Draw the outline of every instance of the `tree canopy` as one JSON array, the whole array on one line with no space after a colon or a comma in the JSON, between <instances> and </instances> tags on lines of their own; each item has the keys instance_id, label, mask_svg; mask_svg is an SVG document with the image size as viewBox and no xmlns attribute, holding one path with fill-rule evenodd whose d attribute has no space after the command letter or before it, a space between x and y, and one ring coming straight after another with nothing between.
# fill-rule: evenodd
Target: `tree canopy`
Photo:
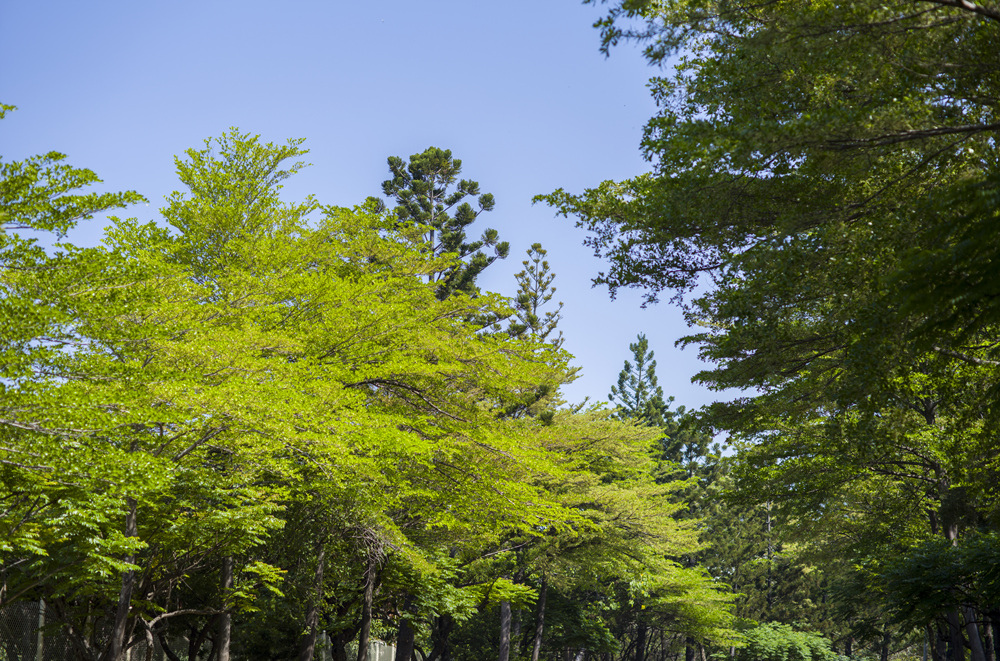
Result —
<instances>
[{"instance_id":1,"label":"tree canopy","mask_svg":"<svg viewBox=\"0 0 1000 661\"><path fill-rule=\"evenodd\" d=\"M660 111L648 122L642 145L654 171L624 182L607 182L577 195L560 190L541 197L589 232L585 241L607 260L608 268L594 280L611 288L638 287L651 304L665 292L682 305L693 332L683 342L696 345L710 366L696 378L714 389L738 388L744 395L708 408L703 417L737 446L736 486L745 499L772 502L813 551L858 562L910 557L936 536L962 546L995 529L1000 456L993 441L998 430L994 269L1000 85L997 73L1000 12L994 3L926 2L781 3L711 2L613 2L599 25L605 50L622 40L639 40L653 64L674 64L674 70L650 81ZM939 609L953 658L967 645L976 651L975 612ZM869 588L890 593L901 585L884 566L869 573Z\"/></svg>"}]
</instances>

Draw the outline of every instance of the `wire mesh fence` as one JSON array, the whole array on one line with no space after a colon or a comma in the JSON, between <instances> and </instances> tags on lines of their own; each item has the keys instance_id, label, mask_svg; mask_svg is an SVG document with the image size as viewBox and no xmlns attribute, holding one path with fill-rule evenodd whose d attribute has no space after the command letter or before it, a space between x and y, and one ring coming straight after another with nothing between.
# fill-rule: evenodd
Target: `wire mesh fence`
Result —
<instances>
[{"instance_id":1,"label":"wire mesh fence","mask_svg":"<svg viewBox=\"0 0 1000 661\"><path fill-rule=\"evenodd\" d=\"M51 615L47 615L44 601L34 602L17 602L0 609L0 661L63 661L79 657L62 627ZM394 661L396 647L378 640L371 640L368 646L368 661ZM146 661L148 644L141 639L123 652L118 661ZM330 646L330 638L323 631L314 657L315 661L333 661ZM158 639L153 639L152 661L167 661L169 657L162 647ZM184 661L199 661L187 657L185 641L180 640L176 648L170 643L172 655ZM357 661L358 651L356 644L349 644L346 651L348 661Z\"/></svg>"}]
</instances>

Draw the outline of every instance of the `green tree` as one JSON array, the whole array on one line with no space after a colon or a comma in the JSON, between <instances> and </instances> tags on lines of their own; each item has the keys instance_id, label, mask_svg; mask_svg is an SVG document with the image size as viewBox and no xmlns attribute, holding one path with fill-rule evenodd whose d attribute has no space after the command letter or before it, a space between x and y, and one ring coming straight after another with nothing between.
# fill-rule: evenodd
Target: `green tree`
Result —
<instances>
[{"instance_id":1,"label":"green tree","mask_svg":"<svg viewBox=\"0 0 1000 661\"><path fill-rule=\"evenodd\" d=\"M552 285L556 275L551 273L549 264L545 258L547 252L540 243L534 243L527 252L529 258L522 261L523 269L515 275L519 290L514 298L514 304L516 321L511 322L509 332L515 336L529 335L545 342L549 335L554 332L561 318L562 301L555 310L542 313L540 309L552 299L556 290ZM554 347L560 348L564 342L561 330L557 337L550 341Z\"/></svg>"},{"instance_id":2,"label":"green tree","mask_svg":"<svg viewBox=\"0 0 1000 661\"><path fill-rule=\"evenodd\" d=\"M480 194L479 182L459 178L463 161L453 158L450 150L429 147L425 152L412 155L407 163L400 157L388 157L388 164L392 178L382 183L383 194L396 203L394 212L399 222L417 229L426 248L434 255L454 254L461 260L438 272L428 274L429 280L438 284L438 298L444 298L457 291L474 294L478 291L475 282L480 273L498 258L504 259L509 251L509 243L499 242L497 230L487 228L478 241L466 242L466 230L481 213L492 211L495 204L492 194L486 193ZM478 209L464 199L471 196L475 198ZM493 255L488 255L482 248L493 248Z\"/></svg>"},{"instance_id":3,"label":"green tree","mask_svg":"<svg viewBox=\"0 0 1000 661\"><path fill-rule=\"evenodd\" d=\"M651 302L666 288L677 292L696 331L689 339L714 366L698 377L713 388L742 388L748 395L710 409L712 423L741 442L736 476L742 491L774 504L805 538L811 529L832 554L855 561L906 554L915 542L937 536L955 542L993 520L998 454L986 439L996 434L994 331L985 264L998 158L996 114L1000 81L989 62L1000 24L996 7L952 3L870 2L821 6L752 5L740 2L615 4L601 24L606 48L620 38L642 38L654 63L683 50L676 73L652 81L662 111L648 123L643 145L656 170L626 182L607 182L577 197L559 191L545 198L593 231L586 241L611 262L601 280L611 287L642 286ZM953 609L945 614L953 659L978 644L967 617Z\"/></svg>"},{"instance_id":4,"label":"green tree","mask_svg":"<svg viewBox=\"0 0 1000 661\"><path fill-rule=\"evenodd\" d=\"M638 420L647 425L657 427L665 426L668 415L667 410L672 398L665 401L663 397L663 389L657 384L655 353L649 349L645 335L640 333L635 343L630 343L629 348L633 356L634 364L626 360L619 376L617 385L612 385L609 400L619 407L619 415L624 419Z\"/></svg>"}]
</instances>

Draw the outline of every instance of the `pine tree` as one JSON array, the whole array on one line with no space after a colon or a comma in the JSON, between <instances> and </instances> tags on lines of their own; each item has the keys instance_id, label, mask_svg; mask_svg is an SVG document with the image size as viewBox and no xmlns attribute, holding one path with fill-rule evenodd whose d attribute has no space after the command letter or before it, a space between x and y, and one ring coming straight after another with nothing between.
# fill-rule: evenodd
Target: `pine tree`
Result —
<instances>
[{"instance_id":1,"label":"pine tree","mask_svg":"<svg viewBox=\"0 0 1000 661\"><path fill-rule=\"evenodd\" d=\"M550 272L549 263L544 259L547 253L540 243L534 243L527 252L528 259L522 261L524 269L515 275L519 288L514 303L516 321L512 321L509 331L512 336L519 337L527 334L544 342L560 322L563 303L559 302L556 309L542 314L538 310L553 298L556 288L550 285L556 276ZM557 337L550 342L559 349L565 341L560 330Z\"/></svg>"},{"instance_id":2,"label":"pine tree","mask_svg":"<svg viewBox=\"0 0 1000 661\"><path fill-rule=\"evenodd\" d=\"M392 177L382 183L383 194L396 202L395 213L401 224L412 223L422 231L422 239L434 255L454 254L463 261L444 270L430 275L430 281L440 283L436 294L441 301L458 290L474 296L478 291L475 281L479 274L498 258L504 259L509 251L509 243L498 241L498 231L488 227L477 241L466 242L466 228L474 222L481 213L491 211L495 203L492 193L480 193L479 182L457 178L461 172L462 160L453 158L450 150L429 147L423 153L411 155L407 165L401 157L391 156L387 160ZM478 211L467 201L462 202L468 195L476 198ZM493 255L488 256L482 249L486 247L493 248Z\"/></svg>"},{"instance_id":3,"label":"pine tree","mask_svg":"<svg viewBox=\"0 0 1000 661\"><path fill-rule=\"evenodd\" d=\"M619 417L623 419L629 418L638 420L650 426L662 427L666 425L669 415L668 410L669 404L673 399L664 400L662 387L658 386L656 374L656 364L653 351L649 350L646 335L639 333L636 341L628 346L633 355L634 364L626 360L623 368L619 375L617 386L612 386L609 396L610 401L619 406Z\"/></svg>"}]
</instances>

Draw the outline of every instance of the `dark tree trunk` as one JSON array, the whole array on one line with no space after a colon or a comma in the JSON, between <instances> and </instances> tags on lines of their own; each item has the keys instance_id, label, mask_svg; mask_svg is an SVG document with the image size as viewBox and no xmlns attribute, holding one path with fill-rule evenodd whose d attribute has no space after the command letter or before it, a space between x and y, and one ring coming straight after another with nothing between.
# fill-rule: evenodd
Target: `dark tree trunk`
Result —
<instances>
[{"instance_id":1,"label":"dark tree trunk","mask_svg":"<svg viewBox=\"0 0 1000 661\"><path fill-rule=\"evenodd\" d=\"M939 624L936 630L935 643L933 649L933 656L935 661L947 661L947 637L946 632L943 626Z\"/></svg>"},{"instance_id":2,"label":"dark tree trunk","mask_svg":"<svg viewBox=\"0 0 1000 661\"><path fill-rule=\"evenodd\" d=\"M544 629L544 623L547 594L547 579L543 576L540 583L538 605L538 612L536 622L533 645L531 656L531 661L539 661Z\"/></svg>"},{"instance_id":3,"label":"dark tree trunk","mask_svg":"<svg viewBox=\"0 0 1000 661\"><path fill-rule=\"evenodd\" d=\"M323 580L325 560L325 539L319 545L317 557L317 564L314 576L316 591L308 606L305 619L306 631L300 644L299 661L312 661L315 651L319 628L319 616L320 604L323 598Z\"/></svg>"},{"instance_id":4,"label":"dark tree trunk","mask_svg":"<svg viewBox=\"0 0 1000 661\"><path fill-rule=\"evenodd\" d=\"M436 619L432 635L432 650L426 661L451 661L451 645L450 636L454 628L454 621L452 617L448 615L442 615Z\"/></svg>"},{"instance_id":5,"label":"dark tree trunk","mask_svg":"<svg viewBox=\"0 0 1000 661\"><path fill-rule=\"evenodd\" d=\"M950 661L965 661L965 645L964 638L962 634L961 619L958 609L955 607L950 610L947 615L949 634L949 657Z\"/></svg>"},{"instance_id":6,"label":"dark tree trunk","mask_svg":"<svg viewBox=\"0 0 1000 661\"><path fill-rule=\"evenodd\" d=\"M695 661L695 642L693 638L687 637L685 640L685 661Z\"/></svg>"},{"instance_id":7,"label":"dark tree trunk","mask_svg":"<svg viewBox=\"0 0 1000 661\"><path fill-rule=\"evenodd\" d=\"M348 661L346 648L355 635L353 632L348 632L340 631L331 641L331 651L334 661Z\"/></svg>"},{"instance_id":8,"label":"dark tree trunk","mask_svg":"<svg viewBox=\"0 0 1000 661\"><path fill-rule=\"evenodd\" d=\"M890 633L884 630L881 644L880 657L880 661L888 661L890 653L891 639Z\"/></svg>"},{"instance_id":9,"label":"dark tree trunk","mask_svg":"<svg viewBox=\"0 0 1000 661\"><path fill-rule=\"evenodd\" d=\"M637 626L637 630L634 661L645 661L647 627L645 622L640 621Z\"/></svg>"},{"instance_id":10,"label":"dark tree trunk","mask_svg":"<svg viewBox=\"0 0 1000 661\"><path fill-rule=\"evenodd\" d=\"M181 661L180 657L170 648L166 635L161 631L156 633L165 656L171 661Z\"/></svg>"},{"instance_id":11,"label":"dark tree trunk","mask_svg":"<svg viewBox=\"0 0 1000 661\"><path fill-rule=\"evenodd\" d=\"M415 640L415 631L410 621L406 616L401 617L397 637L395 657L395 661L411 661L414 654Z\"/></svg>"},{"instance_id":12,"label":"dark tree trunk","mask_svg":"<svg viewBox=\"0 0 1000 661\"><path fill-rule=\"evenodd\" d=\"M219 616L218 630L216 643L217 655L217 661L230 661L231 626L232 622L230 611L226 602L233 587L233 558L230 554L223 558L221 574L221 586L223 602L222 611Z\"/></svg>"},{"instance_id":13,"label":"dark tree trunk","mask_svg":"<svg viewBox=\"0 0 1000 661\"><path fill-rule=\"evenodd\" d=\"M130 570L123 573L122 578L122 584L109 644L102 658L103 661L118 661L124 649L126 632L131 602L131 598L135 583L135 570ZM131 497L126 499L128 509L125 522L125 537L137 537L137 501ZM125 558L125 562L133 564L135 560L135 555L130 555Z\"/></svg>"},{"instance_id":14,"label":"dark tree trunk","mask_svg":"<svg viewBox=\"0 0 1000 661\"><path fill-rule=\"evenodd\" d=\"M982 640L977 623L977 618L976 613L972 608L966 607L964 610L966 631L969 641L972 661L986 661L986 655Z\"/></svg>"},{"instance_id":15,"label":"dark tree trunk","mask_svg":"<svg viewBox=\"0 0 1000 661\"><path fill-rule=\"evenodd\" d=\"M500 629L499 650L498 661L509 661L510 655L511 625L511 605L509 601L504 601L500 603Z\"/></svg>"}]
</instances>

